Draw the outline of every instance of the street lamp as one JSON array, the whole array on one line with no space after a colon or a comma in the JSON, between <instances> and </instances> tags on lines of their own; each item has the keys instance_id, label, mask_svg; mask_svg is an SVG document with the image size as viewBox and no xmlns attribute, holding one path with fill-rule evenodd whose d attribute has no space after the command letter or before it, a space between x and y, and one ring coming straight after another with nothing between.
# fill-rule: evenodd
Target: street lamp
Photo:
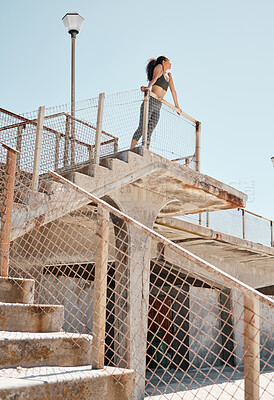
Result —
<instances>
[{"instance_id":1,"label":"street lamp","mask_svg":"<svg viewBox=\"0 0 274 400\"><path fill-rule=\"evenodd\" d=\"M71 36L72 41L71 54L71 115L74 119L75 115L75 48L76 36L81 30L84 20L83 16L82 18L78 13L67 13L62 19L66 29Z\"/></svg>"},{"instance_id":2,"label":"street lamp","mask_svg":"<svg viewBox=\"0 0 274 400\"><path fill-rule=\"evenodd\" d=\"M75 48L76 36L81 30L84 20L78 13L67 13L62 19L66 29L71 36L72 41L71 54L71 119L70 124L71 146L71 163L74 164L75 162ZM69 141L68 132L66 131L65 145L64 154L64 165L67 165L68 161L68 151Z\"/></svg>"}]
</instances>

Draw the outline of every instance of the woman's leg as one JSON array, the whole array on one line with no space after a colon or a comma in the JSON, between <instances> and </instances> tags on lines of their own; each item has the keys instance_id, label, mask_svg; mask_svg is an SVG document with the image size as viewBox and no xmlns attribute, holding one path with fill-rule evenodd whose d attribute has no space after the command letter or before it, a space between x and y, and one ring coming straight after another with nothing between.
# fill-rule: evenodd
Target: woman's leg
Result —
<instances>
[{"instance_id":1,"label":"woman's leg","mask_svg":"<svg viewBox=\"0 0 274 400\"><path fill-rule=\"evenodd\" d=\"M147 149L149 149L150 142L151 138L151 136L158 123L160 116L160 111L162 103L159 101L155 99L153 99L153 103L151 105L152 113L151 111L150 117L148 123L148 132L147 145Z\"/></svg>"},{"instance_id":2,"label":"woman's leg","mask_svg":"<svg viewBox=\"0 0 274 400\"><path fill-rule=\"evenodd\" d=\"M144 102L143 102L140 108L140 114L139 125L137 129L134 134L132 139L130 148L134 148L137 144L139 140L142 135L143 122L144 106Z\"/></svg>"}]
</instances>

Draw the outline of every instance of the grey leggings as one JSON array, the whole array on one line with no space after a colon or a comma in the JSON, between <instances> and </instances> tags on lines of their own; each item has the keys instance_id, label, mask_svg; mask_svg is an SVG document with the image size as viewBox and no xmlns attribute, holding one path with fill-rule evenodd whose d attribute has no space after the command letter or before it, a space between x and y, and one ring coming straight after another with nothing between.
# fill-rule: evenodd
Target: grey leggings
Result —
<instances>
[{"instance_id":1,"label":"grey leggings","mask_svg":"<svg viewBox=\"0 0 274 400\"><path fill-rule=\"evenodd\" d=\"M160 111L162 104L161 102L156 99L152 97L151 96L149 100L148 121L148 128L147 141L150 142L151 136L159 120L160 116ZM142 135L143 125L144 103L145 102L143 102L140 109L140 116L139 125L136 131L133 136L133 140L135 140L138 142Z\"/></svg>"}]
</instances>

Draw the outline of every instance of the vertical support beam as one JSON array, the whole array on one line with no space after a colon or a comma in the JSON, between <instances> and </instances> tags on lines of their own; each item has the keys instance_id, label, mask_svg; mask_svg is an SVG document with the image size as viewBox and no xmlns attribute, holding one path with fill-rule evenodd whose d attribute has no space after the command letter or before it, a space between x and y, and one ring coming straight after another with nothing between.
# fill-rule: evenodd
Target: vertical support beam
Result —
<instances>
[{"instance_id":1,"label":"vertical support beam","mask_svg":"<svg viewBox=\"0 0 274 400\"><path fill-rule=\"evenodd\" d=\"M25 125L21 124L23 125L18 126L17 131L16 148L16 149L18 152L17 157L16 168L17 172L19 172L20 166L20 155L22 143L22 133L24 128L25 130L26 125Z\"/></svg>"},{"instance_id":2,"label":"vertical support beam","mask_svg":"<svg viewBox=\"0 0 274 400\"><path fill-rule=\"evenodd\" d=\"M189 167L189 158L186 158L185 161L185 166L188 167Z\"/></svg>"},{"instance_id":3,"label":"vertical support beam","mask_svg":"<svg viewBox=\"0 0 274 400\"><path fill-rule=\"evenodd\" d=\"M41 151L42 142L43 128L45 110L45 106L40 106L38 112L37 126L36 135L35 150L34 159L33 172L32 183L32 187L31 185L32 190L36 191L38 190L39 174L40 167Z\"/></svg>"},{"instance_id":4,"label":"vertical support beam","mask_svg":"<svg viewBox=\"0 0 274 400\"><path fill-rule=\"evenodd\" d=\"M202 213L199 213L199 225L202 225Z\"/></svg>"},{"instance_id":5,"label":"vertical support beam","mask_svg":"<svg viewBox=\"0 0 274 400\"><path fill-rule=\"evenodd\" d=\"M7 157L5 174L4 181L4 186L3 201L1 215L1 221L0 244L0 254L1 276L6 278L8 275L9 253L10 243L11 223L13 204L14 190L16 167L16 159L18 151L13 149L6 145L2 144L3 147L7 149Z\"/></svg>"},{"instance_id":6,"label":"vertical support beam","mask_svg":"<svg viewBox=\"0 0 274 400\"><path fill-rule=\"evenodd\" d=\"M92 363L92 367L96 369L100 369L104 367L105 337L106 315L106 306L107 284L107 275L108 253L109 222L109 211L98 205L97 234L97 238L99 241L96 251L95 269L94 292L94 306L93 329L93 340Z\"/></svg>"},{"instance_id":7,"label":"vertical support beam","mask_svg":"<svg viewBox=\"0 0 274 400\"><path fill-rule=\"evenodd\" d=\"M147 147L147 143L148 125L149 105L150 93L149 89L146 93L145 91L144 99L144 103L143 101L144 106L143 111L143 123L142 140L142 146L146 148Z\"/></svg>"},{"instance_id":8,"label":"vertical support beam","mask_svg":"<svg viewBox=\"0 0 274 400\"><path fill-rule=\"evenodd\" d=\"M69 144L70 126L70 118L67 114L66 119L65 137L64 150L64 158L63 165L66 166L68 165L69 157Z\"/></svg>"},{"instance_id":9,"label":"vertical support beam","mask_svg":"<svg viewBox=\"0 0 274 400\"><path fill-rule=\"evenodd\" d=\"M200 172L200 155L201 143L200 145L201 137L201 122L197 121L196 124L196 143L195 147L196 147L195 151L196 165L196 171Z\"/></svg>"},{"instance_id":10,"label":"vertical support beam","mask_svg":"<svg viewBox=\"0 0 274 400\"><path fill-rule=\"evenodd\" d=\"M115 138L114 141L114 153L117 153L118 151L118 138Z\"/></svg>"},{"instance_id":11,"label":"vertical support beam","mask_svg":"<svg viewBox=\"0 0 274 400\"><path fill-rule=\"evenodd\" d=\"M274 246L273 237L273 221L270 221L270 232L271 230L270 235L271 237L270 244L271 242L270 246L273 247Z\"/></svg>"},{"instance_id":12,"label":"vertical support beam","mask_svg":"<svg viewBox=\"0 0 274 400\"><path fill-rule=\"evenodd\" d=\"M253 297L249 297L245 295L244 300L244 369L245 391L245 400L259 400L259 388L260 366L260 334L259 301Z\"/></svg>"},{"instance_id":13,"label":"vertical support beam","mask_svg":"<svg viewBox=\"0 0 274 400\"><path fill-rule=\"evenodd\" d=\"M246 210L242 209L242 227L243 235L243 239L245 239L245 211Z\"/></svg>"},{"instance_id":14,"label":"vertical support beam","mask_svg":"<svg viewBox=\"0 0 274 400\"><path fill-rule=\"evenodd\" d=\"M206 215L206 227L209 227L209 212L207 212Z\"/></svg>"},{"instance_id":15,"label":"vertical support beam","mask_svg":"<svg viewBox=\"0 0 274 400\"><path fill-rule=\"evenodd\" d=\"M59 164L59 154L60 138L60 134L56 134L55 139L55 165L54 163L55 172L58 168Z\"/></svg>"},{"instance_id":16,"label":"vertical support beam","mask_svg":"<svg viewBox=\"0 0 274 400\"><path fill-rule=\"evenodd\" d=\"M75 55L76 35L71 34L71 38L72 42L71 43L72 47L71 48L71 125L70 123L71 131L71 164L75 164L75 111Z\"/></svg>"},{"instance_id":17,"label":"vertical support beam","mask_svg":"<svg viewBox=\"0 0 274 400\"><path fill-rule=\"evenodd\" d=\"M99 165L100 153L101 137L102 129L103 111L104 103L105 93L100 93L99 96L98 109L97 116L96 133L95 144L94 159L94 163L97 165Z\"/></svg>"}]
</instances>

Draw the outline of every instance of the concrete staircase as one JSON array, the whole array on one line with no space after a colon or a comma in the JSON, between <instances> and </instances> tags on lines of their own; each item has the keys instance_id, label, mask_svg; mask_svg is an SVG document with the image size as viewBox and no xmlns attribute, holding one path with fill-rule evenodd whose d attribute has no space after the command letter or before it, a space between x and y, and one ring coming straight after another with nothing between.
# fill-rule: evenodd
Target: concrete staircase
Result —
<instances>
[{"instance_id":1,"label":"concrete staircase","mask_svg":"<svg viewBox=\"0 0 274 400\"><path fill-rule=\"evenodd\" d=\"M133 377L133 371L107 367L102 370L91 370L92 336L67 333L61 331L64 320L64 307L59 305L42 305L34 304L34 281L28 279L0 278L0 399L19 400L33 399L37 400L86 399L128 400L132 391Z\"/></svg>"},{"instance_id":2,"label":"concrete staircase","mask_svg":"<svg viewBox=\"0 0 274 400\"><path fill-rule=\"evenodd\" d=\"M167 204L165 208L161 210L161 215L180 215L192 213L234 208L244 207L247 197L245 194L213 178L193 170L183 165L174 162L140 147L134 149L122 151L100 159L100 165L95 165L91 162L79 167L75 166L74 171L67 173L60 171L61 174L78 186L98 197L103 197L112 193L128 185L133 185L143 189L165 197Z\"/></svg>"},{"instance_id":3,"label":"concrete staircase","mask_svg":"<svg viewBox=\"0 0 274 400\"><path fill-rule=\"evenodd\" d=\"M38 191L34 191L25 187L21 189L15 189L12 218L11 241L12 241L23 235L31 230L54 220L85 205L88 201L83 196L76 193L74 189L57 182L48 180L42 180ZM68 202L68 198L71 198L71 202Z\"/></svg>"}]
</instances>

